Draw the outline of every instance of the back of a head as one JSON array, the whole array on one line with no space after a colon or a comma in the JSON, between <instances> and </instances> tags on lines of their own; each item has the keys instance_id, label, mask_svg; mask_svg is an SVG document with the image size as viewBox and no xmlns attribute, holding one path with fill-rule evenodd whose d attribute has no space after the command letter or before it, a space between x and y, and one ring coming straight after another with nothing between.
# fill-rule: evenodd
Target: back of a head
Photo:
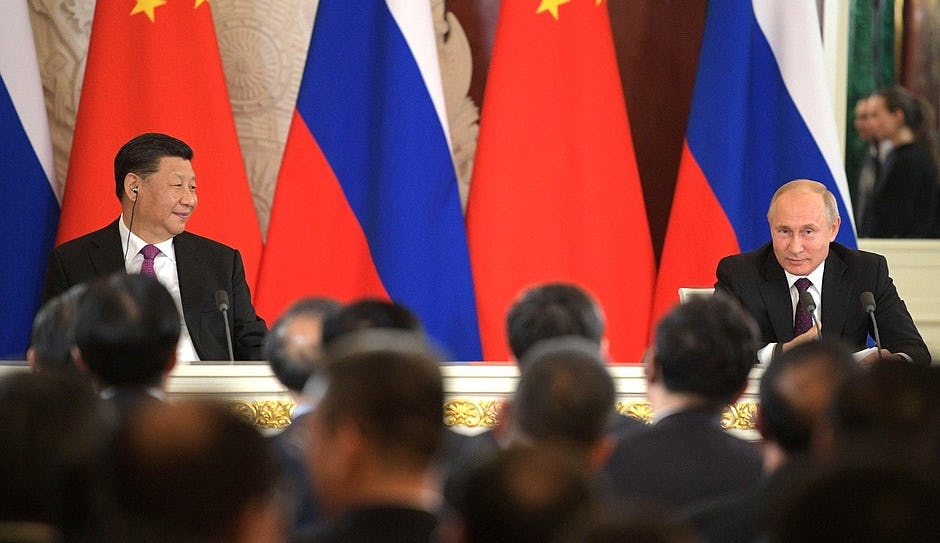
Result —
<instances>
[{"instance_id":1,"label":"back of a head","mask_svg":"<svg viewBox=\"0 0 940 543\"><path fill-rule=\"evenodd\" d=\"M77 524L90 520L89 503L84 500L95 494L92 485L97 479L96 470L111 426L111 420L101 401L86 381L65 373L35 373L22 372L0 377L0 433L4 440L0 453L0 521L36 522L55 527L68 537Z\"/></svg>"},{"instance_id":2,"label":"back of a head","mask_svg":"<svg viewBox=\"0 0 940 543\"><path fill-rule=\"evenodd\" d=\"M84 364L99 382L106 386L150 386L158 384L164 372L168 370L178 342L181 327L179 314L169 292L156 280L138 275L120 274L91 282L79 301L75 319L75 340Z\"/></svg>"},{"instance_id":3,"label":"back of a head","mask_svg":"<svg viewBox=\"0 0 940 543\"><path fill-rule=\"evenodd\" d=\"M234 533L241 515L250 507L266 504L275 496L280 474L277 463L265 440L257 430L224 405L193 401L170 404L148 404L125 419L114 440L111 460L115 500L133 531L179 534L195 541L235 541Z\"/></svg>"},{"instance_id":4,"label":"back of a head","mask_svg":"<svg viewBox=\"0 0 940 543\"><path fill-rule=\"evenodd\" d=\"M576 337L565 337L543 341L530 349L520 365L522 370L513 401L511 418L513 431L521 433L522 437L535 441L567 445L580 449L586 449L597 443L605 434L609 417L613 414L615 402L615 386L593 342Z\"/></svg>"},{"instance_id":5,"label":"back of a head","mask_svg":"<svg viewBox=\"0 0 940 543\"><path fill-rule=\"evenodd\" d=\"M71 348L74 343L74 324L78 300L87 288L85 284L79 284L47 302L38 311L33 321L30 341L31 361L36 371L76 371L71 352Z\"/></svg>"},{"instance_id":6,"label":"back of a head","mask_svg":"<svg viewBox=\"0 0 940 543\"><path fill-rule=\"evenodd\" d=\"M317 402L317 408L327 426L334 426L345 420L353 420L368 442L377 450L381 451L388 468L419 472L428 468L441 447L443 439L442 407L444 400L443 382L439 366L440 359L429 349L422 334L415 332L387 330L364 330L337 340L331 347L325 366L325 391ZM312 379L304 393L323 386Z\"/></svg>"},{"instance_id":7,"label":"back of a head","mask_svg":"<svg viewBox=\"0 0 940 543\"><path fill-rule=\"evenodd\" d=\"M714 296L698 298L674 307L659 323L655 340L655 361L664 385L669 391L695 395L717 407L733 401L746 385L748 374L757 360L757 327L752 317L734 300L717 292Z\"/></svg>"},{"instance_id":8,"label":"back of a head","mask_svg":"<svg viewBox=\"0 0 940 543\"><path fill-rule=\"evenodd\" d=\"M837 453L843 458L858 457L891 460L897 459L907 462L919 462L924 469L931 468L940 474L940 371L936 368L900 363L878 362L863 372L848 378L837 394L832 408L832 425Z\"/></svg>"},{"instance_id":9,"label":"back of a head","mask_svg":"<svg viewBox=\"0 0 940 543\"><path fill-rule=\"evenodd\" d=\"M760 410L761 432L764 438L775 442L790 454L809 452L813 435L825 421L838 389L846 379L860 371L859 366L846 346L828 341L805 342L784 352L774 360L764 372L760 385Z\"/></svg>"},{"instance_id":10,"label":"back of a head","mask_svg":"<svg viewBox=\"0 0 940 543\"><path fill-rule=\"evenodd\" d=\"M856 465L837 467L820 473L798 488L783 506L774 526L770 541L784 543L847 541L862 541L876 543L911 543L929 541L940 541L940 517L936 513L936 506L940 501L937 485L913 469L894 466Z\"/></svg>"},{"instance_id":11,"label":"back of a head","mask_svg":"<svg viewBox=\"0 0 940 543\"><path fill-rule=\"evenodd\" d=\"M548 541L582 508L591 503L592 495L588 474L570 456L551 449L526 447L511 447L498 452L491 458L473 467L463 475L453 497L453 505L461 519L467 543L542 543Z\"/></svg>"},{"instance_id":12,"label":"back of a head","mask_svg":"<svg viewBox=\"0 0 940 543\"><path fill-rule=\"evenodd\" d=\"M701 541L694 529L681 519L672 511L653 504L633 501L624 503L613 503L603 502L595 504L578 514L551 542L556 543L604 543L615 542L660 543L695 543Z\"/></svg>"},{"instance_id":13,"label":"back of a head","mask_svg":"<svg viewBox=\"0 0 940 543\"><path fill-rule=\"evenodd\" d=\"M565 336L578 336L594 343L596 350L600 348L604 333L604 320L600 307L587 292L575 285L562 283L549 283L534 287L524 292L518 300L514 302L507 315L507 336L513 356L520 361L524 358L527 351L538 342L548 339Z\"/></svg>"},{"instance_id":14,"label":"back of a head","mask_svg":"<svg viewBox=\"0 0 940 543\"><path fill-rule=\"evenodd\" d=\"M329 316L323 324L322 344L327 347L342 336L358 331L370 329L388 329L414 331L421 331L421 325L419 319L406 307L397 303L374 299L364 299L352 303Z\"/></svg>"},{"instance_id":15,"label":"back of a head","mask_svg":"<svg viewBox=\"0 0 940 543\"><path fill-rule=\"evenodd\" d=\"M329 298L305 298L291 305L278 319L271 328L265 339L263 356L269 363L277 379L289 389L299 393L310 376L321 356L321 341L324 321L342 308L342 304Z\"/></svg>"}]
</instances>

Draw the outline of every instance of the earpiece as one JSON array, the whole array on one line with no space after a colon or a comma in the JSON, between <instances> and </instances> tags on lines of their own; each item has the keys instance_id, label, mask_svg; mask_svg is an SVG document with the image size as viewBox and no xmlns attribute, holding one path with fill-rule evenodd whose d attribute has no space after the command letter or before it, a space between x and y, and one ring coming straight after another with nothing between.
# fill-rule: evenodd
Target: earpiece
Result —
<instances>
[{"instance_id":1,"label":"earpiece","mask_svg":"<svg viewBox=\"0 0 940 543\"><path fill-rule=\"evenodd\" d=\"M139 190L137 187L135 187L131 189L132 192L136 194L140 191Z\"/></svg>"}]
</instances>

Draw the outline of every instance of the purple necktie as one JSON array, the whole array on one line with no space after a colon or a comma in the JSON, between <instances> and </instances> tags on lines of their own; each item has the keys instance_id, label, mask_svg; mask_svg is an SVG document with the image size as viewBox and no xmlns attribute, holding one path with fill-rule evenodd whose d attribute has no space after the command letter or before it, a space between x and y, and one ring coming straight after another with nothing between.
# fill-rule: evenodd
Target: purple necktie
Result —
<instances>
[{"instance_id":1,"label":"purple necktie","mask_svg":"<svg viewBox=\"0 0 940 543\"><path fill-rule=\"evenodd\" d=\"M810 330L813 326L812 317L805 307L798 301L794 319L793 336L796 337ZM810 280L804 277L797 280L794 284L799 293L805 292L812 284Z\"/></svg>"},{"instance_id":2,"label":"purple necktie","mask_svg":"<svg viewBox=\"0 0 940 543\"><path fill-rule=\"evenodd\" d=\"M144 258L140 271L141 275L156 279L156 275L154 269L154 259L161 251L155 246L151 244L148 244L141 249L141 254L143 254Z\"/></svg>"}]
</instances>

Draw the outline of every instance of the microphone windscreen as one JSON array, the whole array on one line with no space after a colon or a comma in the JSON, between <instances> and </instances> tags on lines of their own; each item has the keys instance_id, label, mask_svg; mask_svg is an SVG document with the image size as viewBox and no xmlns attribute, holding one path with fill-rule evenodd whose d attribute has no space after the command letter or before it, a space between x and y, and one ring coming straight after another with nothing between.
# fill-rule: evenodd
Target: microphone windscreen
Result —
<instances>
[{"instance_id":1,"label":"microphone windscreen","mask_svg":"<svg viewBox=\"0 0 940 543\"><path fill-rule=\"evenodd\" d=\"M863 308L866 312L872 312L875 310L876 306L873 294L869 291L864 291L860 296L860 301Z\"/></svg>"},{"instance_id":2,"label":"microphone windscreen","mask_svg":"<svg viewBox=\"0 0 940 543\"><path fill-rule=\"evenodd\" d=\"M809 313L814 312L816 308L816 304L813 298L811 293L807 291L804 291L799 293L799 303L805 307Z\"/></svg>"},{"instance_id":3,"label":"microphone windscreen","mask_svg":"<svg viewBox=\"0 0 940 543\"><path fill-rule=\"evenodd\" d=\"M215 302L217 307L220 311L224 311L228 310L228 293L224 290L219 290L215 292Z\"/></svg>"}]
</instances>

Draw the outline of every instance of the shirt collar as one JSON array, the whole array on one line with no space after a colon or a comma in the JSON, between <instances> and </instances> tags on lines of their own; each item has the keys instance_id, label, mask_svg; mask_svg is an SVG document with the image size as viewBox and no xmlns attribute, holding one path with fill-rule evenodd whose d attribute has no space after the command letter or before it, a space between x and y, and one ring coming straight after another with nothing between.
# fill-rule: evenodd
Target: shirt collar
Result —
<instances>
[{"instance_id":1,"label":"shirt collar","mask_svg":"<svg viewBox=\"0 0 940 543\"><path fill-rule=\"evenodd\" d=\"M125 263L131 262L139 253L142 248L148 244L134 233L129 231L125 224L123 213L119 219L119 230L122 247L122 250L126 256ZM175 263L175 251L173 243L173 237L161 242L153 244L168 258Z\"/></svg>"},{"instance_id":2,"label":"shirt collar","mask_svg":"<svg viewBox=\"0 0 940 543\"><path fill-rule=\"evenodd\" d=\"M785 270L784 269L788 286L792 288L794 284L799 278L806 277L817 290L821 292L821 287L823 279L825 264L825 259L817 268L810 273L804 276L796 275L790 273Z\"/></svg>"}]
</instances>

